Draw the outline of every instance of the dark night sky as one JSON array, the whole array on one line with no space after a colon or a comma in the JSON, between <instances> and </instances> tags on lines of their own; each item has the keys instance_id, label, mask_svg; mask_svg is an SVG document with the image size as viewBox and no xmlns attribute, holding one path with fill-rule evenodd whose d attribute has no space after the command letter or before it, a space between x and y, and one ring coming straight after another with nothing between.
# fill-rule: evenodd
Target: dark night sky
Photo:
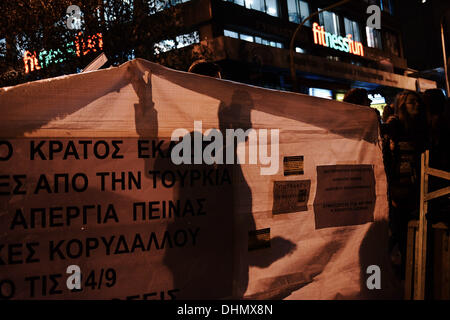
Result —
<instances>
[{"instance_id":1,"label":"dark night sky","mask_svg":"<svg viewBox=\"0 0 450 320\"><path fill-rule=\"evenodd\" d=\"M424 4L421 0L398 0L395 14L400 19L402 27L404 53L408 63L408 67L418 70L423 70L432 69L443 66L440 26L440 18L444 13L446 17L445 24L447 56L449 56L450 50L450 0L426 0Z\"/></svg>"}]
</instances>

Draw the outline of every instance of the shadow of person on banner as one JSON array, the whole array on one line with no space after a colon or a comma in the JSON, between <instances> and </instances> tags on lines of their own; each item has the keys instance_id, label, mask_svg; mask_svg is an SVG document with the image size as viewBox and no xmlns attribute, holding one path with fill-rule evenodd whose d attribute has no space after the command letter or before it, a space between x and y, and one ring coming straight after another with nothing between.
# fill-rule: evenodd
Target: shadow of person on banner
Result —
<instances>
[{"instance_id":1,"label":"shadow of person on banner","mask_svg":"<svg viewBox=\"0 0 450 320\"><path fill-rule=\"evenodd\" d=\"M372 222L359 248L360 270L360 286L361 290L359 296L353 298L360 299L371 300L392 299L396 300L403 299L404 288L401 279L395 272L390 258L389 245L389 226L386 220Z\"/></svg>"},{"instance_id":2,"label":"shadow of person on banner","mask_svg":"<svg viewBox=\"0 0 450 320\"><path fill-rule=\"evenodd\" d=\"M158 144L158 116L153 99L151 79L151 74L147 71L140 71L137 66L128 68L128 75L133 89L138 97L138 103L134 104L135 118L135 127L140 140L147 140L151 146L152 143ZM148 159L144 159L144 171L146 176L150 178L148 172L152 167L150 157L148 154Z\"/></svg>"},{"instance_id":3,"label":"shadow of person on banner","mask_svg":"<svg viewBox=\"0 0 450 320\"><path fill-rule=\"evenodd\" d=\"M197 299L242 298L247 290L249 278L249 265L266 268L275 261L293 250L294 244L284 239L277 237L254 248L249 248L249 237L254 236L256 228L252 210L252 194L241 167L237 162L236 154L237 146L234 142L226 141L226 129L242 129L244 132L251 128L250 113L254 105L249 94L243 90L234 90L230 104L220 103L218 112L219 130L204 128L205 134L196 131L186 134L183 139L191 140L187 143L191 148L190 160L194 160L195 146L195 141L208 140L202 142L202 156L208 149L209 141L215 142L215 136L223 137L217 148L210 154L217 159L224 159L221 163L206 164L203 160L198 164L186 164L175 165L170 158L159 157L155 162L154 171L159 171L163 185L173 185L168 176L177 177L173 192L173 202L179 203L178 215L172 210L167 229L168 235L172 235L174 242L165 252L164 263L172 272L174 288L179 290L176 298ZM227 153L232 153L233 163L227 163Z\"/></svg>"},{"instance_id":4,"label":"shadow of person on banner","mask_svg":"<svg viewBox=\"0 0 450 320\"><path fill-rule=\"evenodd\" d=\"M159 172L160 186L172 190L171 210L167 209L167 234L174 239L171 247L165 249L164 263L172 273L173 289L178 290L176 299L216 299L233 297L234 255L234 223L233 216L236 206L236 188L239 187L239 195L244 199L242 203L244 210L251 214L252 195L238 164L226 164L226 151L235 152L235 148L227 149L225 143L225 130L222 131L221 112L225 108L237 108L239 114L233 114L247 120L243 130L250 126L249 119L251 104L241 105L242 101L236 101L237 96L233 96L234 106L225 106L222 102L219 108L219 128L202 128L204 132L195 131L187 132L176 145L166 143L162 154L172 154L172 157L158 157L155 161L153 171ZM174 164L174 154L184 158L183 164ZM209 147L210 162L206 164L206 160ZM175 149L185 143L185 149ZM254 220L248 222L254 229ZM244 108L248 108L247 112L243 112ZM243 113L249 114L246 118ZM176 181L171 180L173 176Z\"/></svg>"},{"instance_id":5,"label":"shadow of person on banner","mask_svg":"<svg viewBox=\"0 0 450 320\"><path fill-rule=\"evenodd\" d=\"M249 278L249 270L250 266L255 266L261 268L266 268L279 259L290 253L295 249L296 245L290 241L280 237L271 237L270 232L270 228L262 226L257 230L252 206L253 202L251 190L244 176L241 164L227 165L232 166L234 186L232 196L233 196L234 212L233 220L234 226L234 241L233 248L234 252L233 277L233 298L243 298L248 288ZM251 110L254 109L254 104L248 92L244 90L234 90L230 106L222 102L219 107L218 115L220 130L225 137L227 129L237 130L241 129L245 132L252 128L251 117ZM237 145L236 141L231 142L232 148L227 140L226 152L233 152L235 160L234 163L237 163ZM248 134L245 141L248 142Z\"/></svg>"}]
</instances>

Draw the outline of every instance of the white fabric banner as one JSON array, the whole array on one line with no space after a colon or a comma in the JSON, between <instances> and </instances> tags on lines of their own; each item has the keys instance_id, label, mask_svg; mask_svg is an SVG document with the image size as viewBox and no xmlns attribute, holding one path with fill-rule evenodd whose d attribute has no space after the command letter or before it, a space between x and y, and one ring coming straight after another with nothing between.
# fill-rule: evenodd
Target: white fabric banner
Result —
<instances>
[{"instance_id":1,"label":"white fabric banner","mask_svg":"<svg viewBox=\"0 0 450 320\"><path fill-rule=\"evenodd\" d=\"M388 250L388 214L387 189L375 111L368 108L304 95L270 90L168 69L138 58L114 68L38 81L0 89L0 296L6 299L218 299L226 298L277 299L347 299L398 298L398 285L391 273ZM171 142L172 133L180 128L186 148L178 154L193 163L175 164L171 156L182 143ZM228 133L239 132L238 128L249 134L238 142L226 139ZM207 152L217 163L207 164Z\"/></svg>"}]
</instances>

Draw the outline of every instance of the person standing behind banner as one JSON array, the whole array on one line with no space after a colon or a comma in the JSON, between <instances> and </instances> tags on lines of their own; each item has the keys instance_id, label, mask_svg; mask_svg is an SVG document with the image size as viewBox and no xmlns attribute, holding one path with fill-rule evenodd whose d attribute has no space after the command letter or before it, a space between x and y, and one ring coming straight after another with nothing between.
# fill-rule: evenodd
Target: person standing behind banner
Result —
<instances>
[{"instance_id":1,"label":"person standing behind banner","mask_svg":"<svg viewBox=\"0 0 450 320\"><path fill-rule=\"evenodd\" d=\"M351 88L345 95L343 101L346 102L360 105L370 107L371 103L371 101L368 97L368 91L362 88ZM375 113L376 112L379 124L381 124L381 116L378 110L377 109L373 109Z\"/></svg>"},{"instance_id":2,"label":"person standing behind banner","mask_svg":"<svg viewBox=\"0 0 450 320\"><path fill-rule=\"evenodd\" d=\"M206 60L201 59L193 62L189 68L188 71L189 72L197 74L204 75L221 79L222 78L221 74L221 70L219 66L215 63L206 61Z\"/></svg>"},{"instance_id":3,"label":"person standing behind banner","mask_svg":"<svg viewBox=\"0 0 450 320\"><path fill-rule=\"evenodd\" d=\"M423 102L419 94L409 91L405 91L398 94L393 104L395 113L386 120L386 132L383 143L383 152L388 183L389 195L389 213L392 236L392 247L398 246L401 256L401 273L403 277L406 253L406 243L407 227L408 221L414 218L418 218L420 186L421 153L426 149L427 145L426 115Z\"/></svg>"},{"instance_id":4,"label":"person standing behind banner","mask_svg":"<svg viewBox=\"0 0 450 320\"><path fill-rule=\"evenodd\" d=\"M346 102L370 107L371 101L368 97L368 91L362 88L352 88L346 93L343 99L344 102Z\"/></svg>"},{"instance_id":5,"label":"person standing behind banner","mask_svg":"<svg viewBox=\"0 0 450 320\"><path fill-rule=\"evenodd\" d=\"M383 109L382 116L382 120L384 124L390 116L394 114L394 108L393 104L389 104L389 102Z\"/></svg>"}]
</instances>

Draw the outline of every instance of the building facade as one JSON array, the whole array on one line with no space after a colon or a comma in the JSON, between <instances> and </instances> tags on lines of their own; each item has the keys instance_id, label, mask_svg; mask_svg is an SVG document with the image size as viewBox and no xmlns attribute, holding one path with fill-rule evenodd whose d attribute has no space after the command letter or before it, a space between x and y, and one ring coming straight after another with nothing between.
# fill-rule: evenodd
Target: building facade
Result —
<instances>
[{"instance_id":1,"label":"building facade","mask_svg":"<svg viewBox=\"0 0 450 320\"><path fill-rule=\"evenodd\" d=\"M380 108L400 91L421 89L436 86L431 80L413 78L407 75L408 67L404 54L401 28L401 24L396 17L397 0L361 0L348 3L329 11L325 11L307 21L296 37L294 59L300 92L327 98L341 100L346 91L354 87L362 87L370 91L374 105ZM254 85L289 91L293 89L289 68L290 64L289 47L292 34L299 24L311 14L336 2L335 1L290 0L191 0L181 4L185 13L183 22L195 36L194 42L206 43L213 53L211 58L222 67L224 78ZM370 28L365 24L368 18L367 7L372 4L377 4L381 10L381 29Z\"/></svg>"},{"instance_id":2,"label":"building facade","mask_svg":"<svg viewBox=\"0 0 450 320\"><path fill-rule=\"evenodd\" d=\"M23 49L24 80L28 81L50 76L60 75L62 67L57 70L55 61L62 65L80 64L84 66L100 52L104 51L110 60L109 65L115 65L136 57L143 57L185 71L194 58L202 57L214 61L221 66L223 78L253 85L288 91L296 91L325 98L341 100L349 88L360 87L369 90L373 105L381 110L385 103L389 103L398 92L404 90L422 90L437 86L432 79L420 79L421 74L408 68L404 47L404 12L405 0L354 0L328 11L324 11L304 23L295 40L294 66L298 81L294 87L290 71L290 41L295 30L308 16L338 1L320 0L122 0L116 14L121 14L120 23L108 28L102 27L118 18L108 10L112 4L105 0L90 8L85 8L98 22L98 28L83 30L84 38L76 36L66 47L39 51L40 47ZM366 12L370 5L376 5L380 9L381 29L367 27L367 20L371 15ZM158 16L176 9L176 13L166 26L155 25ZM134 29L139 36L137 42L126 42L136 34L125 31ZM183 60L177 64L172 62L183 56ZM160 31L162 38L152 37ZM145 15L145 20L136 19ZM61 52L66 54L60 57Z\"/></svg>"}]
</instances>

